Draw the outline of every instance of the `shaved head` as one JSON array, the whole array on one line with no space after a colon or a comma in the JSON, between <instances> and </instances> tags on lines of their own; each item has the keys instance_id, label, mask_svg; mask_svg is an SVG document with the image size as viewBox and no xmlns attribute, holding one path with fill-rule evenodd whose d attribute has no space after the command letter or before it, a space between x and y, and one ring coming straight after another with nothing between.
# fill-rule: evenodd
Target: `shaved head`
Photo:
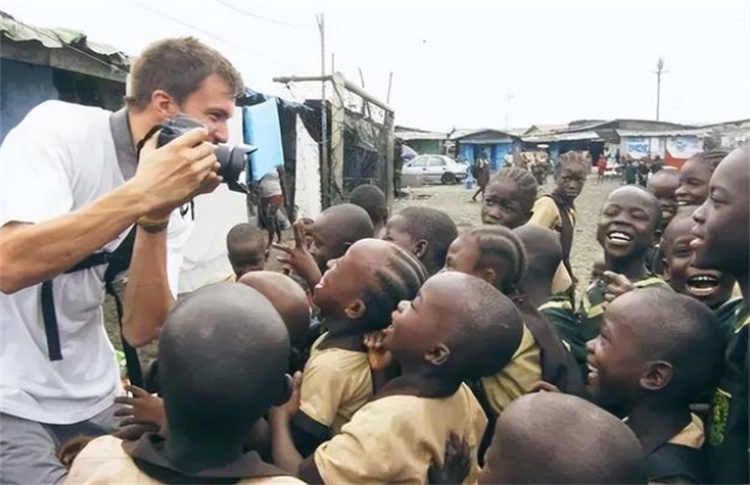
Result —
<instances>
[{"instance_id":1,"label":"shaved head","mask_svg":"<svg viewBox=\"0 0 750 485\"><path fill-rule=\"evenodd\" d=\"M589 402L574 396L557 393L538 393L523 396L511 403L500 416L497 422L493 441L487 453L485 467L480 476L479 483L488 484L647 484L644 462L640 444L636 436L621 420Z\"/></svg>"}]
</instances>

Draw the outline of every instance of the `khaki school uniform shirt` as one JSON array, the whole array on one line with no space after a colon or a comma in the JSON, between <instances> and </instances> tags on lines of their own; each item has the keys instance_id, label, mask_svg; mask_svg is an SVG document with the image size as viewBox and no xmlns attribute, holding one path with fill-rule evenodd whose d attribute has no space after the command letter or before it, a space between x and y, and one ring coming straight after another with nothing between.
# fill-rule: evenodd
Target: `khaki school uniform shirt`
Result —
<instances>
[{"instance_id":1,"label":"khaki school uniform shirt","mask_svg":"<svg viewBox=\"0 0 750 485\"><path fill-rule=\"evenodd\" d=\"M355 412L365 405L373 393L372 375L366 353L334 348L318 350L319 343L326 337L326 333L313 344L310 356L304 370L300 394L300 411L318 423L331 429L334 434L339 433L343 425L350 421Z\"/></svg>"},{"instance_id":2,"label":"khaki school uniform shirt","mask_svg":"<svg viewBox=\"0 0 750 485\"><path fill-rule=\"evenodd\" d=\"M95 485L123 484L134 485L155 485L163 483L140 471L131 458L122 448L122 440L111 436L102 436L90 442L75 459L65 482L66 485ZM304 483L297 479L289 476L278 476L274 477L245 478L235 482L239 485L299 485Z\"/></svg>"},{"instance_id":3,"label":"khaki school uniform shirt","mask_svg":"<svg viewBox=\"0 0 750 485\"><path fill-rule=\"evenodd\" d=\"M426 398L410 395L391 395L374 400L360 409L349 423L342 428L341 433L319 447L314 454L314 461L320 476L327 485L344 484L426 484L428 468L433 462L442 467L446 443L452 432L469 445L471 452L470 472L463 483L476 483L479 469L477 462L477 451L487 424L487 419L480 405L469 388L463 384L452 396L444 398Z\"/></svg>"},{"instance_id":4,"label":"khaki school uniform shirt","mask_svg":"<svg viewBox=\"0 0 750 485\"><path fill-rule=\"evenodd\" d=\"M559 210L553 199L549 197L539 197L534 204L532 217L528 222L560 233L562 222ZM561 263L553 279L551 290L553 294L565 292L569 289L573 282L572 275L570 275L566 267ZM575 210L571 208L568 213L574 229L576 225L576 214Z\"/></svg>"},{"instance_id":5,"label":"khaki school uniform shirt","mask_svg":"<svg viewBox=\"0 0 750 485\"><path fill-rule=\"evenodd\" d=\"M532 385L541 380L542 371L541 366L541 355L539 347L529 329L524 325L521 343L508 364L497 374L493 376L482 378L481 383L488 401L494 412L499 415L512 401L525 394L531 389Z\"/></svg>"}]
</instances>

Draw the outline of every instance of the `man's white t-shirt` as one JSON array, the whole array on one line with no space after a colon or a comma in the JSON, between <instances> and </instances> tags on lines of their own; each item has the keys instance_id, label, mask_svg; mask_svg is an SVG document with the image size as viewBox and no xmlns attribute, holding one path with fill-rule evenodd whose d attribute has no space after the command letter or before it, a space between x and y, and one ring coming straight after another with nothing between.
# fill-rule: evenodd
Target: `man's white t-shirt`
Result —
<instances>
[{"instance_id":1,"label":"man's white t-shirt","mask_svg":"<svg viewBox=\"0 0 750 485\"><path fill-rule=\"evenodd\" d=\"M8 295L0 293L0 412L48 424L71 424L89 419L111 406L116 395L122 394L119 369L115 359L113 347L105 331L101 306L105 291L103 279L106 264L93 268L57 276L53 281L53 293L63 359L50 362L41 309L41 283ZM79 209L110 192L125 182L117 158L109 120L111 113L101 109L49 100L34 108L19 125L8 134L0 149L0 228L9 222L41 223ZM170 288L176 296L183 245L193 228L190 216L182 217L177 209L172 214L168 230L168 253L167 262ZM128 234L129 228L103 248L107 251L114 251Z\"/></svg>"}]
</instances>

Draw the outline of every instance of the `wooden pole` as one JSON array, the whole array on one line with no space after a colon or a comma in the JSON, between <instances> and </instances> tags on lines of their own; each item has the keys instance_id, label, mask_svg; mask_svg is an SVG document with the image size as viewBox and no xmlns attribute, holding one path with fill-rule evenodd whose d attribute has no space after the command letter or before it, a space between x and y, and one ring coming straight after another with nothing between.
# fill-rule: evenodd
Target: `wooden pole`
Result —
<instances>
[{"instance_id":1,"label":"wooden pole","mask_svg":"<svg viewBox=\"0 0 750 485\"><path fill-rule=\"evenodd\" d=\"M328 161L327 107L326 94L326 82L325 78L326 74L325 57L326 59L325 46L325 25L324 14L322 13L316 16L319 29L320 37L321 61L321 75L323 78L321 81L321 165L320 165L322 185L321 190L321 201L323 209L330 207L330 173Z\"/></svg>"}]
</instances>

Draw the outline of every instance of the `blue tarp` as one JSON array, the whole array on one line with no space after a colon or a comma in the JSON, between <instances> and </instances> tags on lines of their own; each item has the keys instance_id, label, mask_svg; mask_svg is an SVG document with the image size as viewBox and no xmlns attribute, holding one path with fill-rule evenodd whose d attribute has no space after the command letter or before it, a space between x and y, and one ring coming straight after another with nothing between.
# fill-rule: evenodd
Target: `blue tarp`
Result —
<instances>
[{"instance_id":1,"label":"blue tarp","mask_svg":"<svg viewBox=\"0 0 750 485\"><path fill-rule=\"evenodd\" d=\"M258 147L257 151L250 155L254 170L252 175L253 181L258 181L268 172L275 170L277 166L283 166L284 162L279 119L276 98L271 98L259 104L243 108L244 131L244 143Z\"/></svg>"}]
</instances>

